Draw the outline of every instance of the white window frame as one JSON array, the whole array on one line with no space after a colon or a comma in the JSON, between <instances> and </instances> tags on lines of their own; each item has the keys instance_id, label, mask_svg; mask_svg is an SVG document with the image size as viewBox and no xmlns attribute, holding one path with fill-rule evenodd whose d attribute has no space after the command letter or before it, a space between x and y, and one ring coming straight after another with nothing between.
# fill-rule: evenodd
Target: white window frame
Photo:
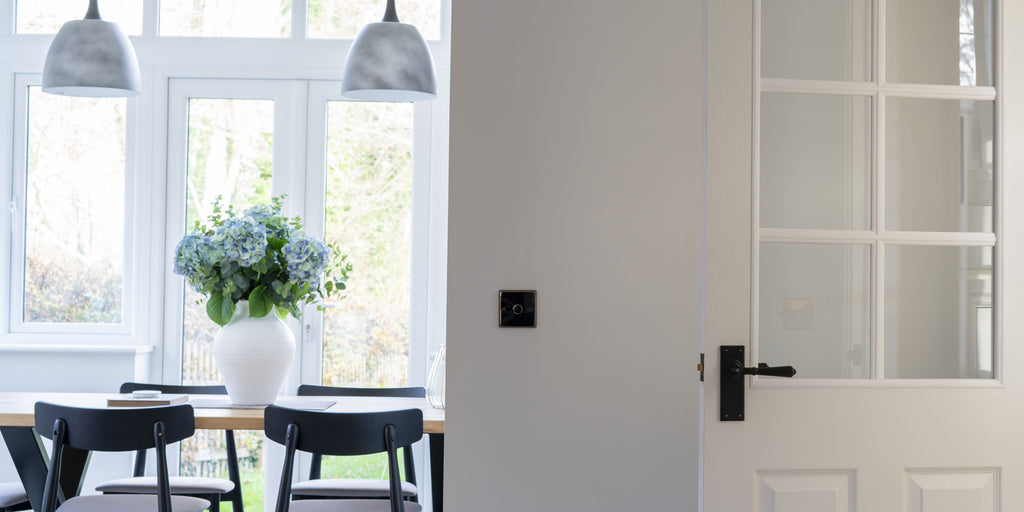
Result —
<instances>
[{"instance_id":1,"label":"white window frame","mask_svg":"<svg viewBox=\"0 0 1024 512\"><path fill-rule=\"evenodd\" d=\"M83 343L103 345L118 344L140 344L140 327L144 321L138 308L134 307L142 291L137 274L145 265L139 258L145 250L139 246L138 220L146 218L137 209L136 193L148 187L147 178L134 171L137 167L136 103L131 99L126 100L126 146L123 195L124 207L121 314L121 323L25 322L22 318L24 303L26 241L25 236L26 201L25 197L28 174L27 148L29 119L29 88L41 85L41 75L33 73L18 73L13 75L13 122L9 140L12 140L10 165L11 175L7 216L11 227L9 251L5 252L8 281L2 291L9 307L4 315L0 342L9 343L47 342L66 343L69 335L83 338Z\"/></svg>"},{"instance_id":2,"label":"white window frame","mask_svg":"<svg viewBox=\"0 0 1024 512\"><path fill-rule=\"evenodd\" d=\"M752 386L768 388L861 388L888 387L909 388L964 387L984 388L999 387L1002 376L1002 346L1001 315L1002 289L992 284L992 353L995 358L992 378L922 379L884 378L884 346L880 341L885 337L885 246L890 245L916 245L934 247L991 247L993 251L993 283L997 283L1001 262L1002 223L1001 219L1002 129L998 121L993 128L993 233L961 232L888 231L885 224L885 161L884 148L885 106L888 98L913 98L993 101L994 120L1001 118L1001 97L997 92L1001 70L996 66L994 86L974 86L892 83L886 81L885 0L872 1L871 80L866 82L768 78L761 77L761 0L754 0L754 48L752 134L752 181L751 298L751 361L759 361L760 247L764 242L868 245L871 253L870 325L869 329L870 375L864 378L835 379L752 379ZM863 230L846 230L779 228L762 228L760 220L760 108L762 93L788 93L863 96L872 100L870 226ZM990 36L994 42L996 54L1001 52L1001 39L994 31Z\"/></svg>"}]
</instances>

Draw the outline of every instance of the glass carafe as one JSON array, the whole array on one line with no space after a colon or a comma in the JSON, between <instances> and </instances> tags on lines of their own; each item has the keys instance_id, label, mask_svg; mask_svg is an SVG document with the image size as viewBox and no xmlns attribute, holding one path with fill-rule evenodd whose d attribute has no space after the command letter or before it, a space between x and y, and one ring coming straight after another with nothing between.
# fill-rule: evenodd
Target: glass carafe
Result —
<instances>
[{"instance_id":1,"label":"glass carafe","mask_svg":"<svg viewBox=\"0 0 1024 512\"><path fill-rule=\"evenodd\" d=\"M427 383L427 398L430 405L436 408L445 409L445 403L446 348L443 343L438 349L429 373Z\"/></svg>"}]
</instances>

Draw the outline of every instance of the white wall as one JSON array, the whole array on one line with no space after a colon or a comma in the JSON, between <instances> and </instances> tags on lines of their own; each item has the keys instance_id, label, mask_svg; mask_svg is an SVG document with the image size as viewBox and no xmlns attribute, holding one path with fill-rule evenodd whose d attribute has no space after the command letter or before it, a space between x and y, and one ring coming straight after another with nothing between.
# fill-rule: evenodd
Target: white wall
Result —
<instances>
[{"instance_id":1,"label":"white wall","mask_svg":"<svg viewBox=\"0 0 1024 512\"><path fill-rule=\"evenodd\" d=\"M698 403L697 363L700 332L702 199L702 93L703 5L701 1L520 0L513 2L453 2L448 298L448 404L446 430L446 505L451 511L492 510L696 510L697 499ZM497 293L501 288L538 290L537 329L498 329Z\"/></svg>"}]
</instances>

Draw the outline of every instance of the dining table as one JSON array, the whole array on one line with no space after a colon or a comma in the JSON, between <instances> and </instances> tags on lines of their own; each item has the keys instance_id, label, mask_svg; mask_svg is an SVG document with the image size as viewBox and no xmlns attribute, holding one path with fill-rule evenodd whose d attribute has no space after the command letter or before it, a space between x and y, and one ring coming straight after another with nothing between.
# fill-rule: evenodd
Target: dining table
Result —
<instances>
[{"instance_id":1,"label":"dining table","mask_svg":"<svg viewBox=\"0 0 1024 512\"><path fill-rule=\"evenodd\" d=\"M43 488L49 464L48 456L40 435L35 431L34 404L40 401L80 407L105 408L111 393L0 392L0 430L27 493L33 510L41 510ZM311 402L319 406L330 404L325 410L331 412L366 412L418 408L423 412L423 429L429 440L430 485L433 511L443 512L444 410L431 407L425 398L395 397L311 397L279 396L274 405L306 409ZM187 403L192 403L195 411L195 429L238 430L264 430L264 407L231 406L224 395L189 395ZM66 448L62 457L60 487L65 498L81 493L82 478L88 463L88 452Z\"/></svg>"}]
</instances>

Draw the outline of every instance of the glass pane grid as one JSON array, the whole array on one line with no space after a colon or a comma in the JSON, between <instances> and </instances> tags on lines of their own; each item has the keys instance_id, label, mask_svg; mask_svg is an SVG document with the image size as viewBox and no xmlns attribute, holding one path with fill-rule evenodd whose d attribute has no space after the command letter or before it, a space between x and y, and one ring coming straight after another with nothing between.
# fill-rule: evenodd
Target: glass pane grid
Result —
<instances>
[{"instance_id":1,"label":"glass pane grid","mask_svg":"<svg viewBox=\"0 0 1024 512\"><path fill-rule=\"evenodd\" d=\"M876 248L870 259L870 303L868 375L854 375L855 382L962 382L993 379L992 253L996 242L994 222L994 106L990 59L992 4L989 0L958 0L956 10L934 10L927 15L955 21L931 35L950 44L941 46L891 38L894 25L922 23L919 11L934 6L925 0L887 1L886 12L874 13L872 24L887 26L888 49L877 41L865 45L886 59L871 59L879 81L865 82L870 76L837 72L832 63L802 57L787 65L768 55L781 38L793 41L806 35L798 31L781 35L777 27L764 27L766 21L786 27L798 20L803 0L762 1L761 122L755 222L760 228L757 261L760 283L754 284L762 320L783 311L798 317L816 309L802 297L783 297L764 279L773 280L787 271L769 265L776 259L802 270L779 287L798 286L804 273L817 271L799 253L819 252L832 243L834 253L865 243ZM868 121L870 154L868 222L857 225L828 219L835 200L816 210L801 210L814 201L800 193L799 159L815 160L778 141L798 133L808 125L827 130L826 124L794 122L793 104L813 102L813 95L864 95L875 98ZM768 357L788 342L762 334L776 326L759 324L756 345ZM939 323L955 323L941 339L929 335L923 311L941 311ZM852 382L833 368L812 365L815 382ZM777 113L781 97L807 96L808 100L789 100L790 107ZM787 134L778 134L776 118L795 124ZM938 297L920 291L943 284ZM848 203L852 193L848 190L832 196ZM783 305L780 309L760 303L768 297ZM907 105L928 104L908 116ZM912 55L923 62L901 65ZM921 339L927 339L933 350L924 350ZM780 189L784 197L771 196L773 189ZM946 114L945 120L927 118ZM765 130L771 138L765 147Z\"/></svg>"}]
</instances>

